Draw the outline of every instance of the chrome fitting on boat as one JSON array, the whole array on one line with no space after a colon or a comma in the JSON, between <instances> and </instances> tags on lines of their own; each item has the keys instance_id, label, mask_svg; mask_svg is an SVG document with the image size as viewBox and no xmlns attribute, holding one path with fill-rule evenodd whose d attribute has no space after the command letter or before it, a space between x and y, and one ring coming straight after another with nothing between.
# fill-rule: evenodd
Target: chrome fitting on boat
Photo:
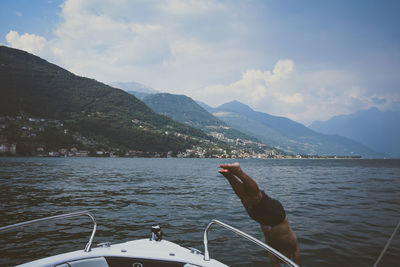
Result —
<instances>
[{"instance_id":1,"label":"chrome fitting on boat","mask_svg":"<svg viewBox=\"0 0 400 267\"><path fill-rule=\"evenodd\" d=\"M101 247L106 248L112 246L110 245L114 243L112 242L101 242L103 243L99 243L98 246L99 247Z\"/></svg>"},{"instance_id":2,"label":"chrome fitting on boat","mask_svg":"<svg viewBox=\"0 0 400 267\"><path fill-rule=\"evenodd\" d=\"M203 253L201 251L195 248L191 247L189 247L190 252L193 254L197 255L201 255Z\"/></svg>"},{"instance_id":3,"label":"chrome fitting on boat","mask_svg":"<svg viewBox=\"0 0 400 267\"><path fill-rule=\"evenodd\" d=\"M161 227L158 225L154 226L152 226L151 229L152 234L150 240L153 241L160 241L162 240L163 232L161 231Z\"/></svg>"}]
</instances>

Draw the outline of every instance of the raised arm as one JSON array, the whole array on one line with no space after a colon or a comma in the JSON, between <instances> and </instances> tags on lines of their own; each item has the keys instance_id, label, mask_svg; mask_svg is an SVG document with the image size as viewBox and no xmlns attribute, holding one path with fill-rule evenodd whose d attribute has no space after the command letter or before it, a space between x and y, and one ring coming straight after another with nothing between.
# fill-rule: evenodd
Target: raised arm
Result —
<instances>
[{"instance_id":1,"label":"raised arm","mask_svg":"<svg viewBox=\"0 0 400 267\"><path fill-rule=\"evenodd\" d=\"M250 204L251 205L258 202L262 197L262 195L256 182L244 172L242 170L239 163L235 163L231 164L222 164L218 166L222 169L218 171L227 178L235 192L239 197L245 205Z\"/></svg>"}]
</instances>

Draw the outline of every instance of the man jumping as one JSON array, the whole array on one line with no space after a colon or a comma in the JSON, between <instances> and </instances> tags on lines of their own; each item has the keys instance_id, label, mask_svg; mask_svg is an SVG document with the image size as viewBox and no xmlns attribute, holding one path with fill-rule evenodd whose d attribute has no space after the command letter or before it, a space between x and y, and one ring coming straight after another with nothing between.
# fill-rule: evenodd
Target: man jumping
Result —
<instances>
[{"instance_id":1,"label":"man jumping","mask_svg":"<svg viewBox=\"0 0 400 267\"><path fill-rule=\"evenodd\" d=\"M235 163L233 164L222 164L218 166L222 169L218 170L229 182L237 196L239 197L249 216L260 224L266 243L287 257L293 259L295 263L301 266L300 251L296 236L290 226L284 209L279 201L271 198L263 191L260 190L257 184L254 180L241 170L239 163ZM279 267L280 260L269 252L269 256L274 267Z\"/></svg>"}]
</instances>

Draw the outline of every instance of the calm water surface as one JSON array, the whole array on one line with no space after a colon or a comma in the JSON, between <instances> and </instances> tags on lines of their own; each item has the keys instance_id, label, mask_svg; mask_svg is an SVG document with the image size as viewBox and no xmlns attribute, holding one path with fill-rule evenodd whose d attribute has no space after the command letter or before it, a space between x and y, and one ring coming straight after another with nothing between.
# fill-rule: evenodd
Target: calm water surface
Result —
<instances>
[{"instance_id":1,"label":"calm water surface","mask_svg":"<svg viewBox=\"0 0 400 267\"><path fill-rule=\"evenodd\" d=\"M211 219L218 219L263 240L259 226L249 218L226 180L216 172L220 162L232 162L212 159L143 159L97 158L0 158L0 226L33 219L81 210L91 210L95 215L99 224L94 244L107 241L122 242L134 239L149 237L150 225L161 224L166 239L187 247L195 247L203 251L202 239L204 228ZM271 196L280 200L285 208L291 225L298 237L304 266L372 266L400 219L400 160L240 160L243 169L259 183L260 187ZM8 266L59 253L83 249L89 238L92 226L88 218L65 221L29 227L19 232L15 231L1 234L0 265ZM211 257L233 266L270 266L267 254L254 245L215 225L209 233ZM400 266L400 234L399 232L379 266Z\"/></svg>"}]
</instances>

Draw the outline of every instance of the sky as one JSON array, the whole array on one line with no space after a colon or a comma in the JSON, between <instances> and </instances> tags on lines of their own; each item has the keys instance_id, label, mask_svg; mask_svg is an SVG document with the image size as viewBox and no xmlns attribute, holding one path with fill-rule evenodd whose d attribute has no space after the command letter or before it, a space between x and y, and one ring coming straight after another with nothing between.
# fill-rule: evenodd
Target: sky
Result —
<instances>
[{"instance_id":1,"label":"sky","mask_svg":"<svg viewBox=\"0 0 400 267\"><path fill-rule=\"evenodd\" d=\"M316 120L326 120L336 115L349 114L359 110L376 107L383 111L400 109L400 1L378 0L315 1L277 0L273 1L263 0L173 0L167 1L139 0L1 0L0 5L0 44L30 52L81 76L92 78L104 83L119 82L138 82L161 92L186 95L214 107L233 100L243 102L256 110L279 116L284 116L307 125Z\"/></svg>"}]
</instances>

